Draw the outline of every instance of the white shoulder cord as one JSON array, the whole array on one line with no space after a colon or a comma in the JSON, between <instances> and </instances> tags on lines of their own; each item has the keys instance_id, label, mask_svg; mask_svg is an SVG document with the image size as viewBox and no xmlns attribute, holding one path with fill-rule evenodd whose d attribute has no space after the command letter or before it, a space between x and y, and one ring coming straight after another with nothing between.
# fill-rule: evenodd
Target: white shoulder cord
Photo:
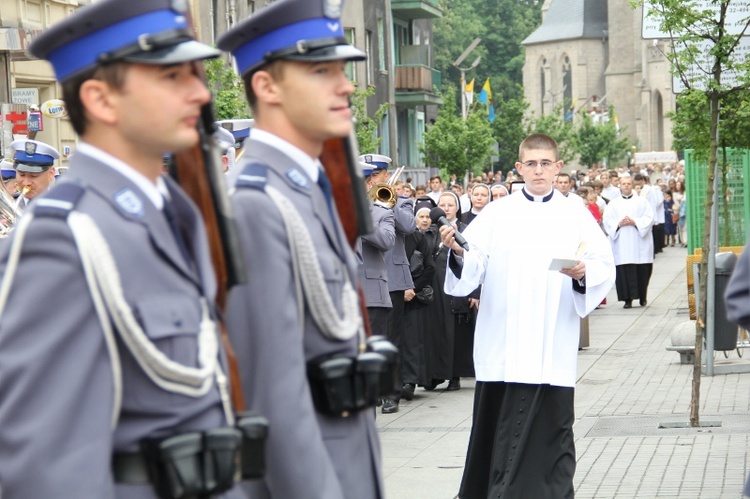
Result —
<instances>
[{"instance_id":1,"label":"white shoulder cord","mask_svg":"<svg viewBox=\"0 0 750 499\"><path fill-rule=\"evenodd\" d=\"M364 334L362 319L359 312L358 296L349 279L345 282L342 292L342 317L340 318L328 291L318 259L316 250L309 233L300 215L289 199L276 189L267 185L265 190L281 212L289 239L294 273L299 296L299 281L301 281L304 295L316 324L327 337L339 340L346 340L354 337L357 333ZM297 300L301 304L303 300Z\"/></svg>"},{"instance_id":2,"label":"white shoulder cord","mask_svg":"<svg viewBox=\"0 0 750 499\"><path fill-rule=\"evenodd\" d=\"M90 264L86 259L82 259L85 275L95 309L102 327L110 360L113 378L113 406L111 420L111 429L115 428L119 420L122 398L122 379L120 359L113 330L111 326L104 303L102 301L97 285L91 277ZM16 234L11 248L6 271L0 290L0 315L4 309L16 272L23 242L29 225L34 217L32 212L23 217L15 229Z\"/></svg>"},{"instance_id":3,"label":"white shoulder cord","mask_svg":"<svg viewBox=\"0 0 750 499\"><path fill-rule=\"evenodd\" d=\"M215 322L211 318L205 298L201 300L202 316L198 341L198 354L199 368L187 367L171 360L154 345L139 325L124 297L119 274L107 243L94 221L87 215L73 211L68 216L68 222L76 242L93 303L104 333L113 373L114 395L112 427L117 426L122 400L122 379L120 359L110 315L125 343L142 369L156 385L167 391L197 398L208 392L215 377L219 389L225 414L230 425L234 420L227 388L227 381L218 361L218 342ZM27 228L33 217L33 212L23 217L16 229L17 233L10 253L7 270L0 288L0 314L4 308L18 264L21 247Z\"/></svg>"},{"instance_id":4,"label":"white shoulder cord","mask_svg":"<svg viewBox=\"0 0 750 499\"><path fill-rule=\"evenodd\" d=\"M111 313L112 318L122 338L142 368L153 382L167 391L197 397L204 395L211 386L218 358L218 345L215 324L211 319L205 299L201 299L202 317L198 339L198 358L199 368L190 368L171 360L153 344L136 320L124 296L119 275L108 245L95 223L88 215L73 211L67 218L78 244L82 259L87 258L91 260L95 278Z\"/></svg>"}]
</instances>

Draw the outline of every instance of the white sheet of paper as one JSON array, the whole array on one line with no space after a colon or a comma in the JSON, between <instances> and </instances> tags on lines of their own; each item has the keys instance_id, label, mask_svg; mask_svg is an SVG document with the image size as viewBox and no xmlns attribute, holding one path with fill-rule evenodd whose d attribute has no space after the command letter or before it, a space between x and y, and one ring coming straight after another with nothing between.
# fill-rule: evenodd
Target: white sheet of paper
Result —
<instances>
[{"instance_id":1,"label":"white sheet of paper","mask_svg":"<svg viewBox=\"0 0 750 499\"><path fill-rule=\"evenodd\" d=\"M568 259L554 258L551 262L549 268L550 271L557 271L571 268L577 264L579 260L572 259Z\"/></svg>"}]
</instances>

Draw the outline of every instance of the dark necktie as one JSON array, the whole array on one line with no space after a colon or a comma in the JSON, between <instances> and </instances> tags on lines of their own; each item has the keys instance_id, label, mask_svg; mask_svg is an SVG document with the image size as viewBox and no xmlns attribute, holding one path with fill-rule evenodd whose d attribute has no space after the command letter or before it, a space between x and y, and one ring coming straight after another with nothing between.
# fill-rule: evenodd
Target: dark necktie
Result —
<instances>
[{"instance_id":1,"label":"dark necktie","mask_svg":"<svg viewBox=\"0 0 750 499\"><path fill-rule=\"evenodd\" d=\"M164 197L164 203L163 212L182 256L189 268L195 270L194 260L189 241L192 241L186 230L184 217L180 217L180 212L176 207L173 201Z\"/></svg>"},{"instance_id":2,"label":"dark necktie","mask_svg":"<svg viewBox=\"0 0 750 499\"><path fill-rule=\"evenodd\" d=\"M327 204L332 225L336 234L336 241L341 248L341 240L337 230L336 229L336 215L332 195L332 189L330 181L323 169L318 169L318 182L317 182L323 193Z\"/></svg>"}]
</instances>

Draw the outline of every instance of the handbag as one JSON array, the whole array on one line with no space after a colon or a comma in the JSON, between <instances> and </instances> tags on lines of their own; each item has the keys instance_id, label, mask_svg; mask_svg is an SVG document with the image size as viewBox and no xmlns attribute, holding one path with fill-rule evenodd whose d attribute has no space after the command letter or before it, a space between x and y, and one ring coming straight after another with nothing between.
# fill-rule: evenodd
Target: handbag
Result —
<instances>
[{"instance_id":1,"label":"handbag","mask_svg":"<svg viewBox=\"0 0 750 499\"><path fill-rule=\"evenodd\" d=\"M679 212L677 213L673 213L672 216L672 221L674 224L678 223L679 219Z\"/></svg>"},{"instance_id":2,"label":"handbag","mask_svg":"<svg viewBox=\"0 0 750 499\"><path fill-rule=\"evenodd\" d=\"M426 304L431 304L434 300L434 290L430 285L426 285L416 293L415 298L419 303Z\"/></svg>"}]
</instances>

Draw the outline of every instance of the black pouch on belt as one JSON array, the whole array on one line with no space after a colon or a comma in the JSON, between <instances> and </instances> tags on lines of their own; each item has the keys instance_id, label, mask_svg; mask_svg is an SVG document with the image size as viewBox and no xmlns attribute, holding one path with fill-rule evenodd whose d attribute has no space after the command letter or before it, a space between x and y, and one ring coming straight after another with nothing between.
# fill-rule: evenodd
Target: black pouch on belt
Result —
<instances>
[{"instance_id":1,"label":"black pouch on belt","mask_svg":"<svg viewBox=\"0 0 750 499\"><path fill-rule=\"evenodd\" d=\"M242 435L241 458L241 474L243 479L255 479L262 478L265 473L265 444L268 433L269 423L267 419L258 413L250 411L236 414L236 421L235 425Z\"/></svg>"},{"instance_id":2,"label":"black pouch on belt","mask_svg":"<svg viewBox=\"0 0 750 499\"><path fill-rule=\"evenodd\" d=\"M365 352L360 354L356 357L356 361L354 385L354 399L356 408L360 410L376 406L380 393L379 387L381 375L386 369L387 362L385 357L379 353L371 352Z\"/></svg>"},{"instance_id":3,"label":"black pouch on belt","mask_svg":"<svg viewBox=\"0 0 750 499\"><path fill-rule=\"evenodd\" d=\"M160 498L165 499L187 499L204 493L205 489L202 470L203 444L203 432L191 432L161 439L146 439L141 442L141 449L148 466L150 480Z\"/></svg>"},{"instance_id":4,"label":"black pouch on belt","mask_svg":"<svg viewBox=\"0 0 750 499\"><path fill-rule=\"evenodd\" d=\"M241 431L235 428L227 427L204 431L203 473L204 477L204 486L207 493L214 494L223 492L233 487L238 467L237 466L242 440Z\"/></svg>"},{"instance_id":5,"label":"black pouch on belt","mask_svg":"<svg viewBox=\"0 0 750 499\"><path fill-rule=\"evenodd\" d=\"M354 399L353 375L355 364L355 359L348 357L335 357L333 358L315 359L309 362L307 366L308 378L315 406L321 413L337 416L346 416L355 409Z\"/></svg>"},{"instance_id":6,"label":"black pouch on belt","mask_svg":"<svg viewBox=\"0 0 750 499\"><path fill-rule=\"evenodd\" d=\"M385 397L389 396L401 389L399 382L399 353L397 347L383 336L371 336L367 341L368 350L382 355L386 360L386 369L381 373L380 384L380 396Z\"/></svg>"}]
</instances>

